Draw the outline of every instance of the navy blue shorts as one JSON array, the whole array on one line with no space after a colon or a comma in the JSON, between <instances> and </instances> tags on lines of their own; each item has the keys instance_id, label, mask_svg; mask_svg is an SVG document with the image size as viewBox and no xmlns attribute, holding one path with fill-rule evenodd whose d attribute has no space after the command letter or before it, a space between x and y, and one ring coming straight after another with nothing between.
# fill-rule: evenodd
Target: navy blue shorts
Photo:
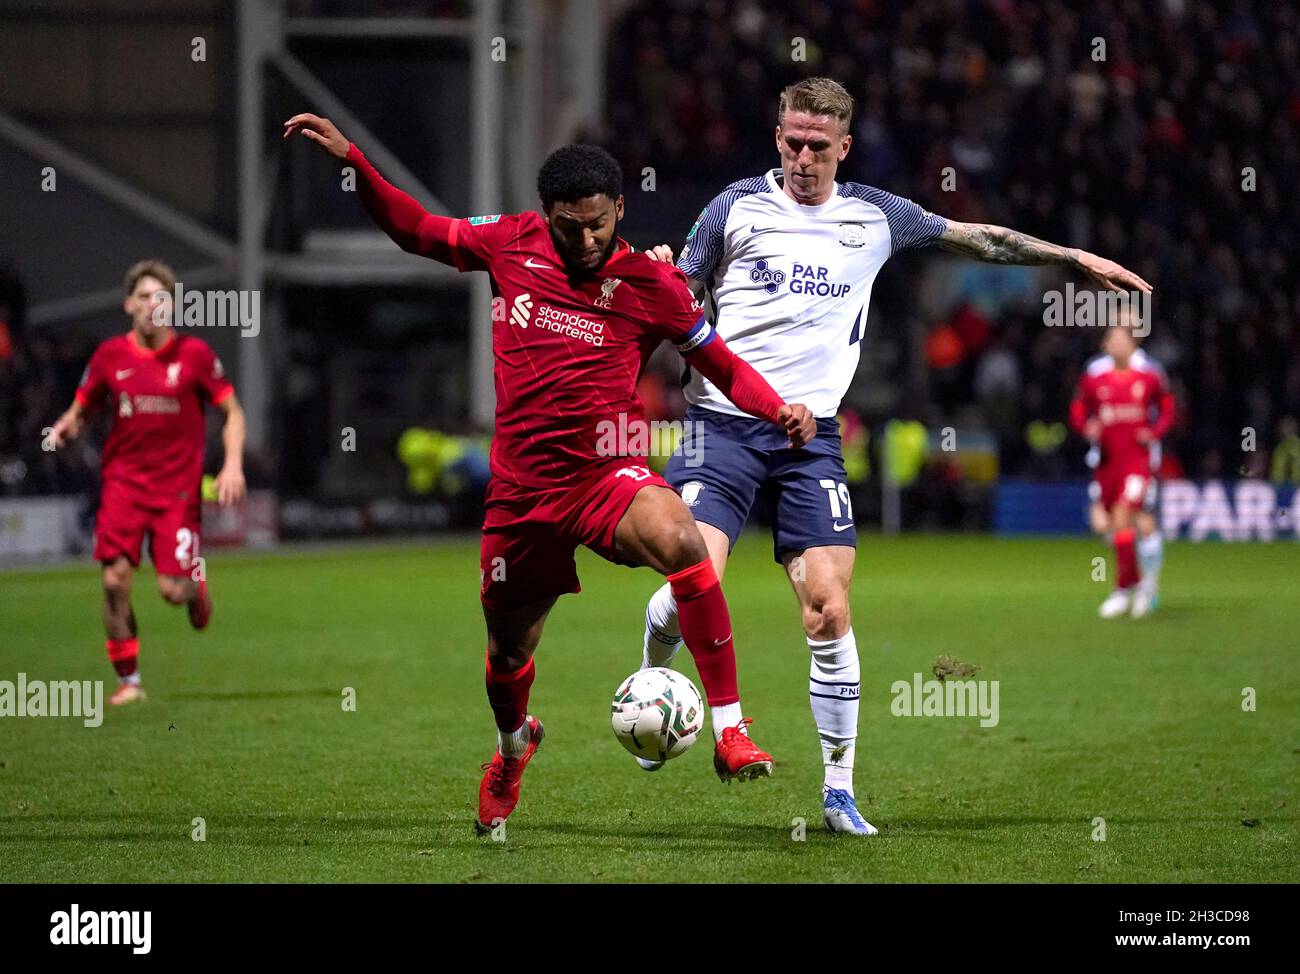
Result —
<instances>
[{"instance_id":1,"label":"navy blue shorts","mask_svg":"<svg viewBox=\"0 0 1300 974\"><path fill-rule=\"evenodd\" d=\"M781 564L784 555L812 547L838 545L857 547L853 512L842 458L838 422L835 418L817 419L817 437L803 449L791 449L784 433L770 423L747 416L737 417L694 406L688 408L684 437L665 468L664 478L680 493L696 520L724 531L733 547L757 498L761 496L771 519L775 560Z\"/></svg>"}]
</instances>

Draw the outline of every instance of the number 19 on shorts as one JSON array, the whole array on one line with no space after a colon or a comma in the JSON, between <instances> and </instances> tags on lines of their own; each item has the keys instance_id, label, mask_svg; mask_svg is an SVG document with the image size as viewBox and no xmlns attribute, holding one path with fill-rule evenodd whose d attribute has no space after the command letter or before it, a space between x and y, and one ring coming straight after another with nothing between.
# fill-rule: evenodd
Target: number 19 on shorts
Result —
<instances>
[{"instance_id":1,"label":"number 19 on shorts","mask_svg":"<svg viewBox=\"0 0 1300 974\"><path fill-rule=\"evenodd\" d=\"M818 481L820 487L826 490L834 529L838 531L845 530L852 525L853 521L852 505L849 491L846 484L829 479L822 479ZM841 518L847 519L847 523L841 524Z\"/></svg>"}]
</instances>

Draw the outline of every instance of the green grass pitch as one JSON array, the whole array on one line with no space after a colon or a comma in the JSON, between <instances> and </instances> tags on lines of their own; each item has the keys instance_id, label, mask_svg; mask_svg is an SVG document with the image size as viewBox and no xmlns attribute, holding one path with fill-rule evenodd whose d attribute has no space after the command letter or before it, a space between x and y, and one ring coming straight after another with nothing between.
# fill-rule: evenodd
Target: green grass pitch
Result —
<instances>
[{"instance_id":1,"label":"green grass pitch","mask_svg":"<svg viewBox=\"0 0 1300 974\"><path fill-rule=\"evenodd\" d=\"M823 833L820 818L820 757L806 695L808 658L793 598L763 535L745 537L725 581L735 629L743 699L757 738L778 760L772 780L722 786L704 742L654 775L641 772L610 734L607 704L620 679L638 665L642 610L657 577L579 555L585 592L559 601L540 649L532 707L548 730L503 843L472 834L478 776L495 740L482 686L483 650L475 540L213 556L208 563L217 607L211 630L198 635L155 594L151 569L136 576L146 703L106 714L102 727L86 729L77 718L0 718L0 882L771 881L896 882L941 881L1296 882L1300 877L1300 690L1294 545L1170 544L1161 610L1149 620L1101 622L1095 612L1107 586L1089 580L1096 542L953 537L861 538L852 607L862 663L862 706L856 777L860 806L882 835L866 841ZM97 570L82 568L0 574L0 679L105 679L113 689L99 625ZM1000 681L1000 724L982 729L975 718L894 717L889 688L948 654L981 666L977 678ZM342 709L344 687L356 689L356 712ZM1245 687L1255 688L1257 710L1242 710ZM191 839L197 817L206 820L206 842ZM1105 819L1105 841L1095 841L1095 818ZM679 664L696 679L686 651Z\"/></svg>"}]
</instances>

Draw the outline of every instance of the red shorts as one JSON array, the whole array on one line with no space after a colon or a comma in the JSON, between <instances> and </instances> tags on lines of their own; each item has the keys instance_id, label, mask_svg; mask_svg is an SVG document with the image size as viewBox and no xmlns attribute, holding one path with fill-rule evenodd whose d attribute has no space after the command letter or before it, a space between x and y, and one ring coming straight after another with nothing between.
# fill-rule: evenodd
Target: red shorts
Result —
<instances>
[{"instance_id":1,"label":"red shorts","mask_svg":"<svg viewBox=\"0 0 1300 974\"><path fill-rule=\"evenodd\" d=\"M1092 492L1093 499L1099 500L1108 512L1121 502L1136 510L1153 510L1156 500L1157 488L1146 460L1139 464L1119 464L1100 467L1095 471Z\"/></svg>"},{"instance_id":2,"label":"red shorts","mask_svg":"<svg viewBox=\"0 0 1300 974\"><path fill-rule=\"evenodd\" d=\"M523 487L492 478L487 489L480 555L481 603L490 610L504 611L541 600L581 591L573 552L582 544L609 561L620 562L614 550L614 531L638 491L647 486L671 487L657 474L633 460L622 457L576 485L545 489Z\"/></svg>"},{"instance_id":3,"label":"red shorts","mask_svg":"<svg viewBox=\"0 0 1300 974\"><path fill-rule=\"evenodd\" d=\"M150 556L158 575L189 576L199 554L201 512L198 491L185 498L161 499L115 482L103 484L100 506L96 517L94 559L106 563L125 556L135 568L140 564L142 547L146 531L150 537Z\"/></svg>"}]
</instances>

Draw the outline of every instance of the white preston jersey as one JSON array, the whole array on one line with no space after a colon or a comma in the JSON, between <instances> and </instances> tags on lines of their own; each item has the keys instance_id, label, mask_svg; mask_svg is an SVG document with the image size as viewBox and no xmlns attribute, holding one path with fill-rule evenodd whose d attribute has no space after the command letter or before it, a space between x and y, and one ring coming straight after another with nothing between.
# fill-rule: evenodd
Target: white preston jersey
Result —
<instances>
[{"instance_id":1,"label":"white preston jersey","mask_svg":"<svg viewBox=\"0 0 1300 974\"><path fill-rule=\"evenodd\" d=\"M733 183L708 204L690 231L677 263L687 276L707 287L706 306L717 332L734 352L760 373L787 402L805 404L817 418L834 417L856 371L873 282L882 265L893 254L934 243L947 227L947 222L910 201L861 183L837 183L827 202L814 206L798 204L782 190L780 169ZM708 380L694 372L684 391L688 402L722 413L744 415Z\"/></svg>"}]
</instances>

